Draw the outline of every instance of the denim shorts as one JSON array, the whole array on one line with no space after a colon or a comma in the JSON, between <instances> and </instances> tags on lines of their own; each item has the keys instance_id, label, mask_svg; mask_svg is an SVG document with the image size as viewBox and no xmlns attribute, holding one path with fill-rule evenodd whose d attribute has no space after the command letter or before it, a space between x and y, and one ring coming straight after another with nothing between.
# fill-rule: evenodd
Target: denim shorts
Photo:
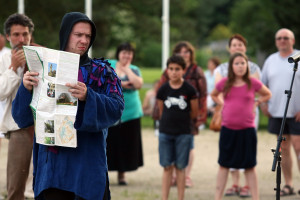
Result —
<instances>
[{"instance_id":1,"label":"denim shorts","mask_svg":"<svg viewBox=\"0 0 300 200\"><path fill-rule=\"evenodd\" d=\"M190 150L194 149L194 135L193 135L191 143Z\"/></svg>"},{"instance_id":2,"label":"denim shorts","mask_svg":"<svg viewBox=\"0 0 300 200\"><path fill-rule=\"evenodd\" d=\"M184 169L188 165L189 157L189 153L191 149L192 142L193 136L192 134L187 134L173 135L162 133L160 131L159 138L159 153L160 165L163 167L167 167L173 165L178 169Z\"/></svg>"}]
</instances>

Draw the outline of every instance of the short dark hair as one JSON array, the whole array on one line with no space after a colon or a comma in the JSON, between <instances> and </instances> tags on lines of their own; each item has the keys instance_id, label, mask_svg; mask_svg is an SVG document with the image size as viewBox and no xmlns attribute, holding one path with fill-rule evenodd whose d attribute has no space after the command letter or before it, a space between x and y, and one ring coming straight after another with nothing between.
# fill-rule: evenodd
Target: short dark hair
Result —
<instances>
[{"instance_id":1,"label":"short dark hair","mask_svg":"<svg viewBox=\"0 0 300 200\"><path fill-rule=\"evenodd\" d=\"M186 68L186 64L184 60L181 56L176 55L172 55L167 61L167 69L169 65L169 64L173 63L177 64L181 66L183 70Z\"/></svg>"},{"instance_id":2,"label":"short dark hair","mask_svg":"<svg viewBox=\"0 0 300 200\"><path fill-rule=\"evenodd\" d=\"M17 13L10 15L7 19L4 24L4 33L8 35L10 35L12 25L19 25L30 28L29 29L29 31L31 34L34 30L34 25L31 19L27 16L23 14L20 14Z\"/></svg>"},{"instance_id":3,"label":"short dark hair","mask_svg":"<svg viewBox=\"0 0 300 200\"><path fill-rule=\"evenodd\" d=\"M246 48L247 46L247 41L242 35L238 34L235 34L231 36L229 40L229 44L228 42L229 48L231 45L231 43L233 39L236 39L242 42L245 46Z\"/></svg>"},{"instance_id":4,"label":"short dark hair","mask_svg":"<svg viewBox=\"0 0 300 200\"><path fill-rule=\"evenodd\" d=\"M117 47L116 55L115 55L117 60L119 60L119 55L121 51L126 50L124 51L129 51L133 52L133 58L135 54L135 50L134 47L128 42L126 42L121 44Z\"/></svg>"}]
</instances>

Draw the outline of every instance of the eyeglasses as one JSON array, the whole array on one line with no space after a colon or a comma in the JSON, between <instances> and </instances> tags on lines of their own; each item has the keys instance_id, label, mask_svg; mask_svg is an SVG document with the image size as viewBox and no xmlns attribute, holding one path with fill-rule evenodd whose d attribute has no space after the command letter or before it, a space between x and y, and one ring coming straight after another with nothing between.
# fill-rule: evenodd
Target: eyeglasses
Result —
<instances>
[{"instance_id":1,"label":"eyeglasses","mask_svg":"<svg viewBox=\"0 0 300 200\"><path fill-rule=\"evenodd\" d=\"M277 41L282 40L282 39L286 41L289 40L289 37L277 37L276 39Z\"/></svg>"}]
</instances>

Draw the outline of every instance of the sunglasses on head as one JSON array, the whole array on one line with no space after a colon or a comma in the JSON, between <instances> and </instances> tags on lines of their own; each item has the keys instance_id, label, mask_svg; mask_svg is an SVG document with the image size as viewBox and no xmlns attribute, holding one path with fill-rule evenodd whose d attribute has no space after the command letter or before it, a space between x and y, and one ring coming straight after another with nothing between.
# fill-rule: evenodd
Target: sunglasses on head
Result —
<instances>
[{"instance_id":1,"label":"sunglasses on head","mask_svg":"<svg viewBox=\"0 0 300 200\"><path fill-rule=\"evenodd\" d=\"M276 40L283 40L281 39L285 40L289 40L289 37L277 37Z\"/></svg>"}]
</instances>

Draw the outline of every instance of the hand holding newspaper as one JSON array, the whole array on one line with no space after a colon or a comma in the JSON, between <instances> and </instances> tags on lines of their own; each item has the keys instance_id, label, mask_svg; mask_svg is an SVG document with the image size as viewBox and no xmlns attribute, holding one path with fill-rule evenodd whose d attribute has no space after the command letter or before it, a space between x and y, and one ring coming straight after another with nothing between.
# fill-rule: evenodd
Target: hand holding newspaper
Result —
<instances>
[{"instance_id":1,"label":"hand holding newspaper","mask_svg":"<svg viewBox=\"0 0 300 200\"><path fill-rule=\"evenodd\" d=\"M55 50L42 47L25 46L23 47L29 71L37 72L40 74L36 77L39 81L39 84L33 88L33 97L30 105L32 109L35 119L35 126L36 142L40 144L54 146L77 147L77 138L76 131L74 127L75 118L77 110L78 99L72 96L68 91L69 87L66 86L67 83L76 84L78 79L78 72L80 55L68 52Z\"/></svg>"}]
</instances>

